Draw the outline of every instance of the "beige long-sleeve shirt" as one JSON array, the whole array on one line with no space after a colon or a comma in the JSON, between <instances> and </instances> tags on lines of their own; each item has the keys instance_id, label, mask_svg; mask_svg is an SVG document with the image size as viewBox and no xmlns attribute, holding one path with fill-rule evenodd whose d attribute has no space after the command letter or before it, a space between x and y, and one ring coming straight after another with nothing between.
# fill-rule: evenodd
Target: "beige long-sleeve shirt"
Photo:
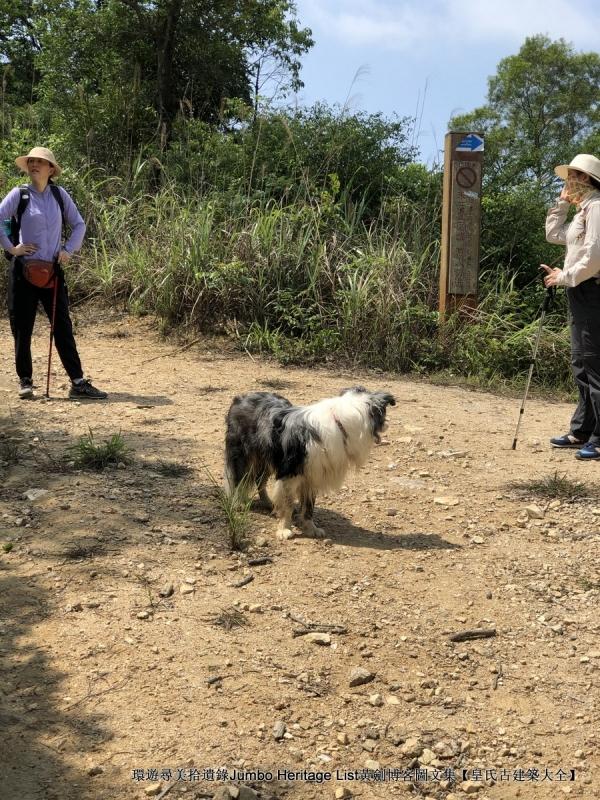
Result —
<instances>
[{"instance_id":1,"label":"beige long-sleeve shirt","mask_svg":"<svg viewBox=\"0 0 600 800\"><path fill-rule=\"evenodd\" d=\"M559 199L556 205L549 209L546 220L546 237L549 242L566 245L567 249L564 266L557 285L573 287L592 277L600 275L600 191L594 191L582 202L577 213L569 224L565 223L570 205L568 201Z\"/></svg>"}]
</instances>

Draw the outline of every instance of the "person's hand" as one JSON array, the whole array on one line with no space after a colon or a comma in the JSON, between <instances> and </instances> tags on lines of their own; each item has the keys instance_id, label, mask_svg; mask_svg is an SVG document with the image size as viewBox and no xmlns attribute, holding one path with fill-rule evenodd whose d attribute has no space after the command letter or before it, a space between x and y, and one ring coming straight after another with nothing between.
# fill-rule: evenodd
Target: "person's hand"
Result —
<instances>
[{"instance_id":1,"label":"person's hand","mask_svg":"<svg viewBox=\"0 0 600 800\"><path fill-rule=\"evenodd\" d=\"M71 254L65 250L61 250L58 257L58 260L61 265L64 264L68 264L71 258Z\"/></svg>"},{"instance_id":2,"label":"person's hand","mask_svg":"<svg viewBox=\"0 0 600 800\"><path fill-rule=\"evenodd\" d=\"M545 264L541 264L540 267L546 271L546 275L544 278L544 284L546 288L547 288L559 285L560 276L562 275L562 270L558 268L553 268Z\"/></svg>"},{"instance_id":3,"label":"person's hand","mask_svg":"<svg viewBox=\"0 0 600 800\"><path fill-rule=\"evenodd\" d=\"M568 192L568 191L566 183L563 187L559 197L560 200L562 200L566 201L570 203L572 202L571 198Z\"/></svg>"},{"instance_id":4,"label":"person's hand","mask_svg":"<svg viewBox=\"0 0 600 800\"><path fill-rule=\"evenodd\" d=\"M37 245L30 243L22 243L11 248L8 252L12 255L17 257L27 255L33 255L38 249Z\"/></svg>"}]
</instances>

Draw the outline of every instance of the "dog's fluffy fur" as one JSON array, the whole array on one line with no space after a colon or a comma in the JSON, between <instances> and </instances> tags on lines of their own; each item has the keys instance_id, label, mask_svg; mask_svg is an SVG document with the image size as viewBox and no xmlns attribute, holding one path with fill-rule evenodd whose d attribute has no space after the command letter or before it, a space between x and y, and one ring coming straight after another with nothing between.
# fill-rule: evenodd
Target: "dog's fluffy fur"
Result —
<instances>
[{"instance_id":1,"label":"dog's fluffy fur","mask_svg":"<svg viewBox=\"0 0 600 800\"><path fill-rule=\"evenodd\" d=\"M340 489L349 467L360 468L365 464L374 443L379 442L381 433L386 427L387 405L395 405L394 396L384 392L369 392L361 386L342 390L341 395L306 406L294 406L283 396L266 392L255 392L235 397L226 417L226 484L230 494L245 481L256 482L262 502L271 506L265 487L270 476L276 479L273 496L273 508L278 521L277 538L286 540L292 536L291 519L295 499L300 501L301 529L306 536L323 537L324 531L313 524L313 513L316 494Z\"/></svg>"}]
</instances>

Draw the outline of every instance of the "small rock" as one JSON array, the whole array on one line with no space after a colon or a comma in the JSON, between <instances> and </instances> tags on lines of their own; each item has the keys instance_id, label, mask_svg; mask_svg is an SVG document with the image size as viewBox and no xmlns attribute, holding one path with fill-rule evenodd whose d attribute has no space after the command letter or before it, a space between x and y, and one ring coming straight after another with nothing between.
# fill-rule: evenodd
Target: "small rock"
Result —
<instances>
[{"instance_id":1,"label":"small rock","mask_svg":"<svg viewBox=\"0 0 600 800\"><path fill-rule=\"evenodd\" d=\"M363 685L372 681L375 679L375 674L361 667L357 667L352 670L350 675L349 686L352 687Z\"/></svg>"},{"instance_id":2,"label":"small rock","mask_svg":"<svg viewBox=\"0 0 600 800\"><path fill-rule=\"evenodd\" d=\"M167 598L173 595L174 591L174 587L173 583L167 583L159 592L159 596L163 598Z\"/></svg>"},{"instance_id":3,"label":"small rock","mask_svg":"<svg viewBox=\"0 0 600 800\"><path fill-rule=\"evenodd\" d=\"M400 700L397 696L393 695L388 695L390 696L386 696L385 701L388 705L400 705L401 701Z\"/></svg>"},{"instance_id":4,"label":"small rock","mask_svg":"<svg viewBox=\"0 0 600 800\"><path fill-rule=\"evenodd\" d=\"M314 632L307 634L304 638L310 642L324 646L329 646L331 643L331 637L328 633Z\"/></svg>"},{"instance_id":5,"label":"small rock","mask_svg":"<svg viewBox=\"0 0 600 800\"><path fill-rule=\"evenodd\" d=\"M335 791L335 796L336 800L346 800L353 797L352 792L348 788L344 787L338 787Z\"/></svg>"},{"instance_id":6,"label":"small rock","mask_svg":"<svg viewBox=\"0 0 600 800\"><path fill-rule=\"evenodd\" d=\"M49 494L49 490L43 489L37 489L33 488L28 490L23 493L23 498L31 502L33 502Z\"/></svg>"},{"instance_id":7,"label":"small rock","mask_svg":"<svg viewBox=\"0 0 600 800\"><path fill-rule=\"evenodd\" d=\"M339 733L336 738L337 738L338 743L342 744L343 745L347 745L351 742L347 733L343 732L344 733Z\"/></svg>"},{"instance_id":8,"label":"small rock","mask_svg":"<svg viewBox=\"0 0 600 800\"><path fill-rule=\"evenodd\" d=\"M89 777L93 777L102 774L104 771L103 767L99 765L95 765L90 768L87 773Z\"/></svg>"},{"instance_id":9,"label":"small rock","mask_svg":"<svg viewBox=\"0 0 600 800\"><path fill-rule=\"evenodd\" d=\"M257 547L264 547L268 546L269 541L266 537L262 536L257 536L255 540L255 543Z\"/></svg>"},{"instance_id":10,"label":"small rock","mask_svg":"<svg viewBox=\"0 0 600 800\"><path fill-rule=\"evenodd\" d=\"M481 790L485 785L481 782L469 781L465 781L460 784L462 791L466 794L472 794L476 793Z\"/></svg>"},{"instance_id":11,"label":"small rock","mask_svg":"<svg viewBox=\"0 0 600 800\"><path fill-rule=\"evenodd\" d=\"M141 611L136 615L138 619L144 620L149 618L150 616L149 612L145 611Z\"/></svg>"},{"instance_id":12,"label":"small rock","mask_svg":"<svg viewBox=\"0 0 600 800\"><path fill-rule=\"evenodd\" d=\"M459 499L453 497L449 497L445 496L446 497L435 497L433 501L435 505L436 504L446 506L456 506L460 503Z\"/></svg>"},{"instance_id":13,"label":"small rock","mask_svg":"<svg viewBox=\"0 0 600 800\"><path fill-rule=\"evenodd\" d=\"M362 748L368 752L369 752L373 753L377 746L377 742L373 739L367 738L362 743Z\"/></svg>"},{"instance_id":14,"label":"small rock","mask_svg":"<svg viewBox=\"0 0 600 800\"><path fill-rule=\"evenodd\" d=\"M273 738L278 741L284 738L286 731L286 723L280 720L274 724L272 732Z\"/></svg>"},{"instance_id":15,"label":"small rock","mask_svg":"<svg viewBox=\"0 0 600 800\"><path fill-rule=\"evenodd\" d=\"M229 790L229 787L225 786L219 786L216 790L213 796L213 800L232 800L232 796Z\"/></svg>"},{"instance_id":16,"label":"small rock","mask_svg":"<svg viewBox=\"0 0 600 800\"><path fill-rule=\"evenodd\" d=\"M162 782L157 782L159 783L150 784L148 787L144 788L144 793L148 796L155 796L159 794L162 790Z\"/></svg>"},{"instance_id":17,"label":"small rock","mask_svg":"<svg viewBox=\"0 0 600 800\"><path fill-rule=\"evenodd\" d=\"M539 520L544 518L544 511L536 504L532 504L525 507L524 511L527 515L528 519L537 519Z\"/></svg>"},{"instance_id":18,"label":"small rock","mask_svg":"<svg viewBox=\"0 0 600 800\"><path fill-rule=\"evenodd\" d=\"M425 747L419 757L419 763L426 766L432 764L432 762L436 761L436 756L434 752Z\"/></svg>"},{"instance_id":19,"label":"small rock","mask_svg":"<svg viewBox=\"0 0 600 800\"><path fill-rule=\"evenodd\" d=\"M236 800L258 800L259 796L253 789L245 785L241 785L239 788L239 793Z\"/></svg>"},{"instance_id":20,"label":"small rock","mask_svg":"<svg viewBox=\"0 0 600 800\"><path fill-rule=\"evenodd\" d=\"M381 694L377 693L369 696L369 701L370 705L377 707L383 706L384 702L382 697Z\"/></svg>"},{"instance_id":21,"label":"small rock","mask_svg":"<svg viewBox=\"0 0 600 800\"><path fill-rule=\"evenodd\" d=\"M419 757L423 750L423 746L417 738L412 737L407 739L401 747L400 752L410 758Z\"/></svg>"},{"instance_id":22,"label":"small rock","mask_svg":"<svg viewBox=\"0 0 600 800\"><path fill-rule=\"evenodd\" d=\"M187 584L182 584L180 587L180 593L183 594L190 594L194 593L195 590L193 585Z\"/></svg>"},{"instance_id":23,"label":"small rock","mask_svg":"<svg viewBox=\"0 0 600 800\"><path fill-rule=\"evenodd\" d=\"M249 604L248 611L252 613L261 613L263 612L262 605L260 604L255 603L253 604Z\"/></svg>"},{"instance_id":24,"label":"small rock","mask_svg":"<svg viewBox=\"0 0 600 800\"><path fill-rule=\"evenodd\" d=\"M372 771L378 771L380 768L380 764L377 760L367 759L364 764L365 768Z\"/></svg>"}]
</instances>

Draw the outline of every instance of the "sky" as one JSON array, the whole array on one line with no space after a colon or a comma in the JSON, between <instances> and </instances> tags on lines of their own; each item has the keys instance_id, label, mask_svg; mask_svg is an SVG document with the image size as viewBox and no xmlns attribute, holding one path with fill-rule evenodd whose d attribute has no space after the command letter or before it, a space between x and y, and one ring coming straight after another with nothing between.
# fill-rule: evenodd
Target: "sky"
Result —
<instances>
[{"instance_id":1,"label":"sky","mask_svg":"<svg viewBox=\"0 0 600 800\"><path fill-rule=\"evenodd\" d=\"M553 39L564 38L578 51L598 50L600 39L600 2L595 0L464 0L460 2L445 0L296 0L299 20L302 26L312 28L315 45L302 59L301 77L305 85L295 99L299 104L310 105L319 100L348 107L352 111L383 112L387 117L396 114L418 118L412 135L420 151L420 159L427 164L443 161L443 145L449 119L452 115L471 111L485 103L488 77L494 75L500 59L517 53L527 36L543 33Z\"/></svg>"}]
</instances>

